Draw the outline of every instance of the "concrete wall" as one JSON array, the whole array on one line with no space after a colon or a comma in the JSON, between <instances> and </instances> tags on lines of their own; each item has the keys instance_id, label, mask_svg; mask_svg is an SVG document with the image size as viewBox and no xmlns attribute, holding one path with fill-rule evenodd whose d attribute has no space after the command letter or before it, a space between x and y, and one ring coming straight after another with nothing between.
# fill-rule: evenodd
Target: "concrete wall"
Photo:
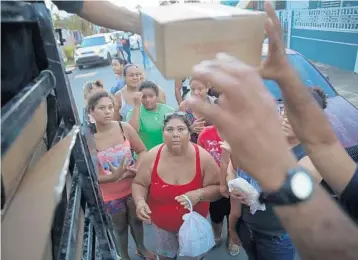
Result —
<instances>
[{"instance_id":1,"label":"concrete wall","mask_svg":"<svg viewBox=\"0 0 358 260\"><path fill-rule=\"evenodd\" d=\"M329 32L317 30L292 29L291 34L291 43L290 48L296 50L312 60L318 61L318 62L334 66L345 70L354 71L357 57L358 45L358 33L340 32Z\"/></svg>"},{"instance_id":2,"label":"concrete wall","mask_svg":"<svg viewBox=\"0 0 358 260\"><path fill-rule=\"evenodd\" d=\"M278 11L281 23L284 30L284 38L287 47L296 50L308 58L315 61L337 67L344 70L358 72L358 6L350 7L325 8L317 9L301 9Z\"/></svg>"}]
</instances>

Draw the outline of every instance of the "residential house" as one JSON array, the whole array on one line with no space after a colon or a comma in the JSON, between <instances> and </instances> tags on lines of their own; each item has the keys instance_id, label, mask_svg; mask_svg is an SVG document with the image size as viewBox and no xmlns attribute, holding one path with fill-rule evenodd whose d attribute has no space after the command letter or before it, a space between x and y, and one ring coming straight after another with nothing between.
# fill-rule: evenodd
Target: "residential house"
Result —
<instances>
[{"instance_id":1,"label":"residential house","mask_svg":"<svg viewBox=\"0 0 358 260\"><path fill-rule=\"evenodd\" d=\"M338 0L323 0L319 1L305 0L299 1L273 1L283 29L283 37L287 47L299 52L309 59L336 67L341 69L358 73L358 1ZM258 1L251 1L246 8L257 10L263 10L264 6L264 0ZM222 1L221 3L225 4L229 1ZM236 5L239 6L241 1Z\"/></svg>"}]
</instances>

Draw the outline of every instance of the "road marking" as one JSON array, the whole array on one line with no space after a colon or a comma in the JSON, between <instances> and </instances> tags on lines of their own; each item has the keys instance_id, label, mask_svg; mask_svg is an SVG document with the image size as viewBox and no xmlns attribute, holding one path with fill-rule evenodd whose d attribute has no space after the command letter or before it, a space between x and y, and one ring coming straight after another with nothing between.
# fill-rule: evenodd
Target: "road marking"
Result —
<instances>
[{"instance_id":1,"label":"road marking","mask_svg":"<svg viewBox=\"0 0 358 260\"><path fill-rule=\"evenodd\" d=\"M94 72L90 72L88 73L75 75L74 79L75 77L75 79L86 78L95 76L97 73L95 70Z\"/></svg>"}]
</instances>

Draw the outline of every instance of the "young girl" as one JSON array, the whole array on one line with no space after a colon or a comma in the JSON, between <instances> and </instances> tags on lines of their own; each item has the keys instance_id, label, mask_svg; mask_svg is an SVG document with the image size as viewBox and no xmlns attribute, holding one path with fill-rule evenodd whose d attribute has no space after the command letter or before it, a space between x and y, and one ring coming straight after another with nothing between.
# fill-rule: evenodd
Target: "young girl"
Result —
<instances>
[{"instance_id":1,"label":"young girl","mask_svg":"<svg viewBox=\"0 0 358 260\"><path fill-rule=\"evenodd\" d=\"M127 63L124 59L118 58L113 58L112 61L112 69L116 77L116 85L111 88L110 92L114 95L119 91L125 86L125 83L123 75L123 68Z\"/></svg>"},{"instance_id":2,"label":"young girl","mask_svg":"<svg viewBox=\"0 0 358 260\"><path fill-rule=\"evenodd\" d=\"M135 204L131 195L132 191L131 187L133 179L136 174L136 169L146 151L143 143L134 129L129 124L116 121L113 120L114 110L114 101L112 97L108 92L103 91L95 93L89 97L87 104L88 110L95 121L96 130L95 139L97 154L99 162L99 174L98 178L103 199L108 213L111 217L113 224L117 248L123 260L129 260L128 249L128 227L130 227L131 232L137 247L137 255L147 259L155 259L154 253L147 250L144 245L143 240L143 224L136 216ZM137 162L133 161L132 150L137 154Z\"/></svg>"},{"instance_id":3,"label":"young girl","mask_svg":"<svg viewBox=\"0 0 358 260\"><path fill-rule=\"evenodd\" d=\"M232 218L237 215L231 212L231 204L235 213L237 210L236 205L232 205L231 199L226 193L224 197L218 200L210 203L209 211L212 225L214 233L215 239L216 244L219 245L221 241L222 232L225 216L227 217L228 229L227 247L230 255L234 256L238 255L240 251L240 247L241 243L237 235L235 228L236 223L239 218ZM227 152L223 149L221 147L223 143L221 138L216 127L214 126L208 126L201 132L198 138L198 145L199 145L209 152L211 156L215 159L216 163L222 168L224 166L224 162L228 165L230 158ZM221 173L221 186L226 186L226 172L227 166L226 166L223 173Z\"/></svg>"},{"instance_id":4,"label":"young girl","mask_svg":"<svg viewBox=\"0 0 358 260\"><path fill-rule=\"evenodd\" d=\"M83 120L91 124L93 124L95 123L93 118L86 110L88 98L94 93L98 92L99 91L105 91L104 88L103 84L101 80L95 80L97 81L89 82L85 83L83 87L83 92L85 104L85 108L83 112Z\"/></svg>"},{"instance_id":5,"label":"young girl","mask_svg":"<svg viewBox=\"0 0 358 260\"><path fill-rule=\"evenodd\" d=\"M191 140L193 143L197 143L197 140L199 135L205 127L210 125L212 125L203 118L198 115L197 115L189 108L187 104L187 100L185 100L179 105L179 110L187 113L187 116L191 124ZM191 95L203 100L204 101L211 104L215 103L216 98L208 96L209 87L210 86L206 85L199 81L191 79L190 82L191 91Z\"/></svg>"}]
</instances>

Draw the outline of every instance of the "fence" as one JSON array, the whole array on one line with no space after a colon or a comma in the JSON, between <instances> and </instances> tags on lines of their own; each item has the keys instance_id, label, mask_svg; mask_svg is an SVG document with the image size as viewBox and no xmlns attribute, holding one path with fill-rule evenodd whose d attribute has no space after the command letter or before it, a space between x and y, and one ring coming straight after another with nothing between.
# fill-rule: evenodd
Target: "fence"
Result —
<instances>
[{"instance_id":1,"label":"fence","mask_svg":"<svg viewBox=\"0 0 358 260\"><path fill-rule=\"evenodd\" d=\"M277 11L283 30L283 36L287 48L293 49L301 53L305 56L310 59L346 70L353 71L358 73L358 6L346 7L296 10L287 10Z\"/></svg>"}]
</instances>

